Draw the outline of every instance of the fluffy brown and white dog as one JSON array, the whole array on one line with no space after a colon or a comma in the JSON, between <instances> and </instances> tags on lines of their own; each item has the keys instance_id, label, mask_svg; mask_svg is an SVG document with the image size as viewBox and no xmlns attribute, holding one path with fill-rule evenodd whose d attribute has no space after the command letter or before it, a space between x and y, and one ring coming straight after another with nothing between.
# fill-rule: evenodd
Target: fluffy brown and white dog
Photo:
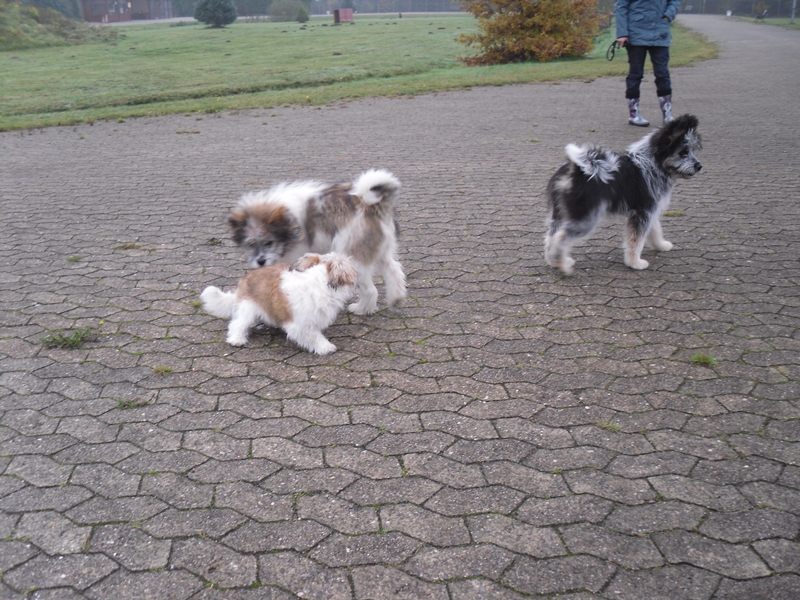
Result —
<instances>
[{"instance_id":1,"label":"fluffy brown and white dog","mask_svg":"<svg viewBox=\"0 0 800 600\"><path fill-rule=\"evenodd\" d=\"M692 177L703 168L695 154L701 147L701 138L697 131L698 118L687 114L665 124L629 147L626 152L620 154L592 146L566 145L567 160L550 179L547 189L549 213L544 247L546 263L570 275L575 261L570 255L571 246L591 234L605 215L621 215L627 217L624 261L627 266L639 270L647 268L650 264L640 256L646 242L658 251L669 251L674 245L663 238L660 216L668 207L675 181Z\"/></svg>"},{"instance_id":2,"label":"fluffy brown and white dog","mask_svg":"<svg viewBox=\"0 0 800 600\"><path fill-rule=\"evenodd\" d=\"M228 328L227 343L236 346L247 344L249 329L260 322L283 329L289 339L306 350L320 354L331 354L337 349L322 333L335 319L344 305L354 294L357 276L354 266L348 257L332 253L321 255L308 253L291 266L281 263L249 271L240 281L235 292L225 292L214 286L207 287L200 295L205 311L220 318L232 318Z\"/></svg>"},{"instance_id":3,"label":"fluffy brown and white dog","mask_svg":"<svg viewBox=\"0 0 800 600\"><path fill-rule=\"evenodd\" d=\"M352 257L358 276L358 301L347 307L355 314L371 314L377 310L378 293L373 280L373 274L380 274L384 280L386 301L390 307L406 296L405 274L397 258L397 224L395 218L395 206L401 185L394 175L384 170L368 170L350 184L330 185L312 181L282 183L267 190L245 194L229 215L228 223L233 233L233 241L246 252L251 266L261 267L280 262L292 262L307 252L325 253L331 251Z\"/></svg>"}]
</instances>

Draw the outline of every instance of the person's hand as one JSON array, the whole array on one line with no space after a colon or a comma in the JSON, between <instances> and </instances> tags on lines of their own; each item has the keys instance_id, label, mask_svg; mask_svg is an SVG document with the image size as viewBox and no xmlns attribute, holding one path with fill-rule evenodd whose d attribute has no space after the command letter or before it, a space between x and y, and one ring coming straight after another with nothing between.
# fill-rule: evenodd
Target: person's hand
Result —
<instances>
[{"instance_id":1,"label":"person's hand","mask_svg":"<svg viewBox=\"0 0 800 600\"><path fill-rule=\"evenodd\" d=\"M625 37L620 37L616 40L620 47L625 47L626 44L628 40L628 37L624 36Z\"/></svg>"}]
</instances>

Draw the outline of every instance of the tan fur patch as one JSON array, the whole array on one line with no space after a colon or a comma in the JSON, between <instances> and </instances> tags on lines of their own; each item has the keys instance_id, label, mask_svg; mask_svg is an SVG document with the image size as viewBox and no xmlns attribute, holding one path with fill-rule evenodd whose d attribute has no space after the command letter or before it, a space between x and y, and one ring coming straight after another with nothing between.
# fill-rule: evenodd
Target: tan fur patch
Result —
<instances>
[{"instance_id":1,"label":"tan fur patch","mask_svg":"<svg viewBox=\"0 0 800 600\"><path fill-rule=\"evenodd\" d=\"M308 253L295 262L291 269L298 271L304 271L320 263L320 255Z\"/></svg>"},{"instance_id":2,"label":"tan fur patch","mask_svg":"<svg viewBox=\"0 0 800 600\"><path fill-rule=\"evenodd\" d=\"M355 285L357 280L357 273L350 260L345 257L338 258L340 259L329 260L325 263L327 270L329 285L335 289L339 287L350 286Z\"/></svg>"},{"instance_id":3,"label":"tan fur patch","mask_svg":"<svg viewBox=\"0 0 800 600\"><path fill-rule=\"evenodd\" d=\"M292 310L287 298L280 286L282 274L290 267L285 264L276 264L267 267L263 267L250 272L241 280L237 289L238 298L246 298L255 302L270 318L277 326L281 326L293 320Z\"/></svg>"},{"instance_id":4,"label":"tan fur patch","mask_svg":"<svg viewBox=\"0 0 800 600\"><path fill-rule=\"evenodd\" d=\"M286 213L288 209L284 206L271 203L262 203L248 207L247 210L251 217L267 225L272 225L286 221Z\"/></svg>"}]
</instances>

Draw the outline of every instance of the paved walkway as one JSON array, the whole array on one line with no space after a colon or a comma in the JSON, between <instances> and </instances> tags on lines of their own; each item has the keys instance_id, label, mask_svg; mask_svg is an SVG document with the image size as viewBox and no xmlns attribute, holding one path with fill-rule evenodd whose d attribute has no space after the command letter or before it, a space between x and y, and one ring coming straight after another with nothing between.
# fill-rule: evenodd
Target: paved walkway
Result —
<instances>
[{"instance_id":1,"label":"paved walkway","mask_svg":"<svg viewBox=\"0 0 800 600\"><path fill-rule=\"evenodd\" d=\"M569 141L592 141L622 148L643 133L627 125L621 79L492 88L409 99L368 100L323 108L281 108L197 118L183 115L0 135L0 540L0 598L75 599L242 600L304 598L507 600L540 595L576 599L795 599L800 597L800 312L798 120L800 33L713 16L680 18L722 45L720 59L674 71L676 110L698 114L705 143L703 173L678 185L665 229L675 251L646 256L652 268L637 273L623 267L619 226L605 228L576 251L576 274L565 279L542 263L543 189ZM326 359L299 352L278 333L263 330L242 350L224 344L225 323L197 311L197 294L206 284L231 285L246 267L224 230L225 213L242 192L291 177L347 180L372 165L392 169L405 184L400 220L411 296L399 309L364 318L342 315L328 332L341 351ZM48 332L92 326L98 337L78 349L47 349L39 342ZM649 78L642 111L655 121L658 104ZM717 360L711 367L692 363L701 351Z\"/></svg>"}]
</instances>

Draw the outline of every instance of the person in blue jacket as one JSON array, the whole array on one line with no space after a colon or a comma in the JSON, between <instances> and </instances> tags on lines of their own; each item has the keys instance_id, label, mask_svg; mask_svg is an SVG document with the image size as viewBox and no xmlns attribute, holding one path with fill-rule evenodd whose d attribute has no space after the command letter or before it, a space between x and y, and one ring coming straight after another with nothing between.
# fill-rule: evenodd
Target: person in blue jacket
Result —
<instances>
[{"instance_id":1,"label":"person in blue jacket","mask_svg":"<svg viewBox=\"0 0 800 600\"><path fill-rule=\"evenodd\" d=\"M651 124L640 114L640 84L643 78L646 55L649 53L653 68L657 93L664 122L674 120L671 113L672 97L671 79L668 67L671 38L671 23L677 15L681 0L615 0L615 15L617 42L628 50L629 72L626 79L626 97L628 104L630 124L645 127Z\"/></svg>"}]
</instances>

